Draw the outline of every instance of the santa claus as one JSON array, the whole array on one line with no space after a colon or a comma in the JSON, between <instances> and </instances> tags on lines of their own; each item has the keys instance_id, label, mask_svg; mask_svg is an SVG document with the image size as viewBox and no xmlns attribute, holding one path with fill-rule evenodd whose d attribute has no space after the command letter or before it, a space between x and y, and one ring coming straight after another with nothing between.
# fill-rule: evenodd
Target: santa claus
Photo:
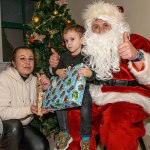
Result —
<instances>
[{"instance_id":1,"label":"santa claus","mask_svg":"<svg viewBox=\"0 0 150 150\"><path fill-rule=\"evenodd\" d=\"M141 36L134 34L130 34L130 29L129 25L125 20L124 14L119 11L118 7L113 4L105 3L102 1L98 1L91 4L84 10L83 15L86 31L84 38L85 38L84 47L82 52L85 57L85 62L96 74L95 78L96 80L92 86L91 84L90 91L91 95L95 104L92 110L92 119L93 135L95 134L94 129L98 129L100 134L100 139L103 145L109 150L137 150L139 137L143 137L145 133L145 129L142 121L150 115L150 91L149 87L150 83L150 42ZM77 117L77 110L68 110L70 134L74 137L74 141L80 141L80 138L78 138L76 130L78 121L76 121L76 125L74 125L74 119ZM57 66L59 55L53 51L53 54L50 59L51 66ZM76 148L73 144L71 150L76 150L81 148ZM76 116L73 118L73 111L75 112Z\"/></svg>"},{"instance_id":2,"label":"santa claus","mask_svg":"<svg viewBox=\"0 0 150 150\"><path fill-rule=\"evenodd\" d=\"M87 64L91 69L95 71L96 75L96 79L99 80L98 85L91 85L90 90L91 95L95 104L99 106L97 110L101 113L100 128L99 127L101 142L106 146L107 150L137 150L138 144L138 138L144 136L145 132L143 121L150 113L150 89L147 87L150 83L150 54L149 56L150 49L150 45L149 41L145 39L144 43L141 44L140 39L144 39L139 36L137 40L133 40L137 35L134 34L130 35L130 31L129 24L125 20L124 14L119 11L117 6L109 3L104 3L103 1L99 1L89 5L85 10L83 14L83 18L85 23L86 32L85 35L85 45L83 49L83 54L90 59L85 59Z\"/></svg>"}]
</instances>

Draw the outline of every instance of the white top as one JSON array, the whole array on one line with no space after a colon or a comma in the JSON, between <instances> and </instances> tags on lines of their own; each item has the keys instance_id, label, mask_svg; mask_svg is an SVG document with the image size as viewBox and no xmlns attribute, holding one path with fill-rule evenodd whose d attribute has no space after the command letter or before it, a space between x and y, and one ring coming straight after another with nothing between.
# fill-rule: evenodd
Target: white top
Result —
<instances>
[{"instance_id":1,"label":"white top","mask_svg":"<svg viewBox=\"0 0 150 150\"><path fill-rule=\"evenodd\" d=\"M0 116L2 119L3 120L16 119L20 119L23 125L27 124L32 121L33 116L31 111L30 108L32 104L35 104L36 96L36 82L37 78L32 75L30 75L28 79L24 81L17 71L17 70L12 67L8 67L7 70L0 73Z\"/></svg>"}]
</instances>

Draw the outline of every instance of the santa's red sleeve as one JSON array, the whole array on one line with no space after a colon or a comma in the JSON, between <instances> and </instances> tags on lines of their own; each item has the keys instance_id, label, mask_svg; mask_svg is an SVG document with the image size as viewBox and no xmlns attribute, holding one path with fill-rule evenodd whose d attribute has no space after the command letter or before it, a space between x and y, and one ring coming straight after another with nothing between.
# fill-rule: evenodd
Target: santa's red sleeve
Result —
<instances>
[{"instance_id":1,"label":"santa's red sleeve","mask_svg":"<svg viewBox=\"0 0 150 150\"><path fill-rule=\"evenodd\" d=\"M131 37L131 41L134 46L138 51L139 48L142 52L143 50L144 56L144 63L142 69L139 71L135 68L133 63L129 62L129 67L132 73L137 79L140 83L145 85L150 86L150 66L149 68L150 64L150 41L147 39L141 36L136 34L132 34Z\"/></svg>"}]
</instances>

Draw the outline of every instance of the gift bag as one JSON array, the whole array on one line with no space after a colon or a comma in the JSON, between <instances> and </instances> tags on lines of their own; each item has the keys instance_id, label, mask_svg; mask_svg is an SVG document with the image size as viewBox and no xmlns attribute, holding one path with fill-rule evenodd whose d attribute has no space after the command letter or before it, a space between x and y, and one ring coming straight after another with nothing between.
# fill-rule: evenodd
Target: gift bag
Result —
<instances>
[{"instance_id":1,"label":"gift bag","mask_svg":"<svg viewBox=\"0 0 150 150\"><path fill-rule=\"evenodd\" d=\"M61 77L55 76L51 77L50 81L50 85L47 90L46 90L44 95L43 100L42 108L49 109L53 110L51 111L66 109L70 108L77 107L81 106L82 102L82 100L86 83L85 79L82 75L78 73L78 69L84 66L82 62L81 64L77 65L66 70L67 78L63 79L59 78Z\"/></svg>"}]
</instances>

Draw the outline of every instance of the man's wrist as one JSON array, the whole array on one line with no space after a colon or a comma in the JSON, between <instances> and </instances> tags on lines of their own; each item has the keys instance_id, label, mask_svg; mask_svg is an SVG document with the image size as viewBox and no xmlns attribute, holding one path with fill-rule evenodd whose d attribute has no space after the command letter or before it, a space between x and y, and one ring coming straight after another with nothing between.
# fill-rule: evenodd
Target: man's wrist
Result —
<instances>
[{"instance_id":1,"label":"man's wrist","mask_svg":"<svg viewBox=\"0 0 150 150\"><path fill-rule=\"evenodd\" d=\"M137 62L141 61L144 57L144 53L139 49L137 53L137 57L133 60L131 61L133 62Z\"/></svg>"}]
</instances>

